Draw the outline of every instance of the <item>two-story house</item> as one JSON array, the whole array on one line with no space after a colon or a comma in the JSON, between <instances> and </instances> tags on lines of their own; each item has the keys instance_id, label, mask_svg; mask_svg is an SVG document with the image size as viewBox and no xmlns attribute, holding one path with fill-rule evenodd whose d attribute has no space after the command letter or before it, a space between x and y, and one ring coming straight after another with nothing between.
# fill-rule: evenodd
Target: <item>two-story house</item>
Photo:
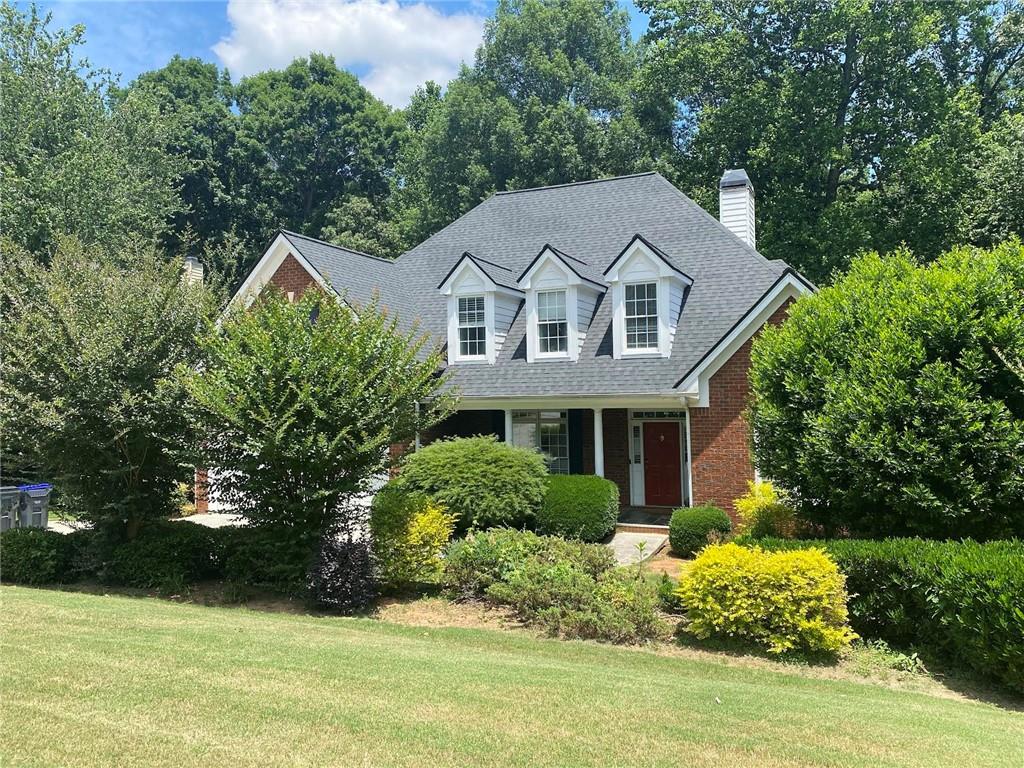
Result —
<instances>
[{"instance_id":1,"label":"two-story house","mask_svg":"<svg viewBox=\"0 0 1024 768\"><path fill-rule=\"evenodd\" d=\"M278 235L236 294L236 301L250 301L270 284L295 297L314 285L356 307L378 293L381 304L405 321L416 320L445 347L452 384L461 392L459 411L422 441L442 435L494 434L514 444L534 447L547 455L551 472L599 474L617 483L624 506L669 508L712 501L729 509L754 474L746 419L750 341L765 323L781 321L791 300L814 287L783 261L765 259L755 248L754 189L745 171L727 171L720 182L721 221L715 219L656 172L496 194L393 262L285 231Z\"/></svg>"}]
</instances>

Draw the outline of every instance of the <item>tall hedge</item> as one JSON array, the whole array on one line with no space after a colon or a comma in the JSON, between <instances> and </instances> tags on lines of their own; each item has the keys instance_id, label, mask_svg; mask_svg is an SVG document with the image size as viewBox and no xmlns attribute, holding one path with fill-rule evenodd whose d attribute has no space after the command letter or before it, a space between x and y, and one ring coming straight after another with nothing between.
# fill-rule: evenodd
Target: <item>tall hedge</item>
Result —
<instances>
[{"instance_id":1,"label":"tall hedge","mask_svg":"<svg viewBox=\"0 0 1024 768\"><path fill-rule=\"evenodd\" d=\"M988 542L940 542L917 539L801 541L797 540L763 539L755 542L760 548L780 550L820 547L831 555L847 578L850 620L855 630L865 638L882 638L898 646L927 649L1002 682L1015 690L1024 692L1024 610L1020 601L1024 591L1024 542L1017 540Z\"/></svg>"},{"instance_id":2,"label":"tall hedge","mask_svg":"<svg viewBox=\"0 0 1024 768\"><path fill-rule=\"evenodd\" d=\"M766 329L753 346L751 371L754 448L760 470L791 492L803 516L812 522L868 538L897 535L985 539L1024 534L1024 317L1024 246L1016 240L990 250L960 248L923 267L906 252L861 257L837 283L797 302L781 327Z\"/></svg>"}]
</instances>

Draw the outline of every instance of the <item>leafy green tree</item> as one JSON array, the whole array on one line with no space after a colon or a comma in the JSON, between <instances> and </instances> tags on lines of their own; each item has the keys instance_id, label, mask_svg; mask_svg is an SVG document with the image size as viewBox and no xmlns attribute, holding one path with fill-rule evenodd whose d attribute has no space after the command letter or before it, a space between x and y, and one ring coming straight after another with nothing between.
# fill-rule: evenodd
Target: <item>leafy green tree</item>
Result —
<instances>
[{"instance_id":1,"label":"leafy green tree","mask_svg":"<svg viewBox=\"0 0 1024 768\"><path fill-rule=\"evenodd\" d=\"M13 456L30 465L78 506L79 517L114 535L134 538L147 521L165 517L175 510L177 485L190 479L189 454L196 441L188 417L190 401L174 374L176 365L194 366L200 358L195 335L216 312L217 294L202 285L183 282L181 263L171 263L150 246L127 248L113 254L97 246L87 247L74 238L59 239L50 266L45 266L24 249L6 241L3 247L4 332L0 336L1 375L0 400L7 465Z\"/></svg>"},{"instance_id":2,"label":"leafy green tree","mask_svg":"<svg viewBox=\"0 0 1024 768\"><path fill-rule=\"evenodd\" d=\"M1012 236L1024 238L1024 196L1021 192L1021 181L1024 177L1024 114L1005 113L982 138L976 177L975 197L971 211L972 241L991 245Z\"/></svg>"},{"instance_id":3,"label":"leafy green tree","mask_svg":"<svg viewBox=\"0 0 1024 768\"><path fill-rule=\"evenodd\" d=\"M391 258L400 254L404 249L405 241L398 225L394 220L386 201L376 205L366 197L352 196L346 198L337 206L328 212L321 237L326 240L342 246L383 258Z\"/></svg>"},{"instance_id":4,"label":"leafy green tree","mask_svg":"<svg viewBox=\"0 0 1024 768\"><path fill-rule=\"evenodd\" d=\"M194 240L201 245L221 243L233 231L245 202L235 194L233 154L238 129L238 117L232 112L233 90L228 73L198 59L175 56L165 67L145 73L119 94L120 98L129 98L134 94L142 94L155 104L166 127L165 151L182 162L183 170L180 185L181 209L172 216L165 240L172 249L181 250ZM253 246L262 245L256 233L241 232L240 236Z\"/></svg>"},{"instance_id":5,"label":"leafy green tree","mask_svg":"<svg viewBox=\"0 0 1024 768\"><path fill-rule=\"evenodd\" d=\"M1024 384L1019 373L1024 354L1024 245L1014 239L993 249L959 248L922 267L904 250L884 257L871 253L855 260L849 272L830 287L797 302L782 326L767 328L754 344L751 370L754 449L760 471L793 493L803 517L828 528L873 537L900 535L981 539L1024 535Z\"/></svg>"},{"instance_id":6,"label":"leafy green tree","mask_svg":"<svg viewBox=\"0 0 1024 768\"><path fill-rule=\"evenodd\" d=\"M241 121L234 155L239 168L246 170L233 193L246 201L247 220L240 227L242 231L261 233L259 239L266 240L280 226L319 236L329 212L350 196L362 196L374 202L387 197L402 127L401 118L363 88L355 76L336 67L333 58L314 53L307 59L297 59L283 71L269 71L243 79L234 90Z\"/></svg>"},{"instance_id":7,"label":"leafy green tree","mask_svg":"<svg viewBox=\"0 0 1024 768\"><path fill-rule=\"evenodd\" d=\"M51 30L50 16L40 17L34 5L24 13L6 2L0 5L0 119L3 129L0 156L3 192L0 196L0 232L45 258L60 234L74 233L85 242L113 248L126 241L151 240L162 234L168 221L181 207L176 190L181 164L166 152L166 129L155 105L141 94L132 94L108 107L113 82L107 72L92 69L87 61L77 58L85 30L80 25L68 30Z\"/></svg>"},{"instance_id":8,"label":"leafy green tree","mask_svg":"<svg viewBox=\"0 0 1024 768\"><path fill-rule=\"evenodd\" d=\"M410 441L417 431L428 428L449 413L452 395L438 390L444 382L438 375L441 359L439 351L425 349L426 338L400 331L396 321L371 304L360 308L357 316L345 303L312 291L294 304L271 290L248 309L237 307L201 339L205 362L200 368L181 367L182 379L196 402L197 428L204 436L202 451L206 465L221 470L216 492L255 524L272 528L283 536L316 539L336 523L347 501L389 466L388 446Z\"/></svg>"},{"instance_id":9,"label":"leafy green tree","mask_svg":"<svg viewBox=\"0 0 1024 768\"><path fill-rule=\"evenodd\" d=\"M966 0L937 4L923 0L819 3L808 0L763 0L753 3L710 3L699 0L640 0L639 7L651 15L640 91L674 99L679 108L672 119L681 183L706 207L714 210L717 181L724 168L743 166L751 173L759 194L759 248L770 256L786 259L820 280L866 246L883 250L903 240L921 256L930 259L959 240L966 227L961 215L980 131L1006 110L1020 107L1017 88L1024 65L1024 30L1018 6ZM953 178L961 168L969 169L962 184ZM654 133L666 131L665 124L648 127Z\"/></svg>"},{"instance_id":10,"label":"leafy green tree","mask_svg":"<svg viewBox=\"0 0 1024 768\"><path fill-rule=\"evenodd\" d=\"M418 241L433 233L495 191L575 181L660 167L656 160L670 146L667 135L645 134L641 117L666 112L663 99L647 94L643 102L632 94L631 83L637 60L637 50L630 36L628 13L614 2L586 0L501 0L488 23L473 68L464 68L443 95L434 83L417 92L407 112L410 135L403 147L398 166L399 185L397 205L407 241Z\"/></svg>"}]
</instances>

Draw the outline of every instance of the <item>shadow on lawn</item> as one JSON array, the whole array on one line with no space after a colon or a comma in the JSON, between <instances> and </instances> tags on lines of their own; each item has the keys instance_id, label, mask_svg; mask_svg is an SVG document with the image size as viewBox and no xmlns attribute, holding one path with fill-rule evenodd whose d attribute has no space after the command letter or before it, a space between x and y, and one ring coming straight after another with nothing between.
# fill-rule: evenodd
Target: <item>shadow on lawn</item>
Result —
<instances>
[{"instance_id":1,"label":"shadow on lawn","mask_svg":"<svg viewBox=\"0 0 1024 768\"><path fill-rule=\"evenodd\" d=\"M921 653L923 671L914 674L927 675L951 691L967 699L995 706L1009 711L1024 712L1024 697L1002 688L998 682L980 676L971 670L953 665L939 658ZM840 654L795 652L775 654L735 639L712 639L702 640L688 634L680 628L676 633L675 642L677 646L736 658L755 658L798 667L839 669L845 659ZM877 670L894 672L893 668L878 664Z\"/></svg>"}]
</instances>

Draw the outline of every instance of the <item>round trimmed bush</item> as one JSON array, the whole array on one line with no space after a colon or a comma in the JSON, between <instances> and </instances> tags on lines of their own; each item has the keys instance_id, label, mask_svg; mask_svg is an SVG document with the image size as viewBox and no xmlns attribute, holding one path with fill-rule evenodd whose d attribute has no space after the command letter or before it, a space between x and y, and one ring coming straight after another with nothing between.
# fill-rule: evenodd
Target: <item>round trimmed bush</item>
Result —
<instances>
[{"instance_id":1,"label":"round trimmed bush","mask_svg":"<svg viewBox=\"0 0 1024 768\"><path fill-rule=\"evenodd\" d=\"M677 555L683 557L691 557L710 543L710 534L728 535L731 531L731 520L724 510L713 505L707 504L697 507L676 509L671 515L669 530L669 538L672 551Z\"/></svg>"},{"instance_id":2,"label":"round trimmed bush","mask_svg":"<svg viewBox=\"0 0 1024 768\"><path fill-rule=\"evenodd\" d=\"M423 493L437 501L446 509L457 516L456 526L459 531L504 526L519 528L533 524L545 495L547 471L543 457L536 451L499 442L492 435L436 441L407 457L396 483L406 491Z\"/></svg>"},{"instance_id":3,"label":"round trimmed bush","mask_svg":"<svg viewBox=\"0 0 1024 768\"><path fill-rule=\"evenodd\" d=\"M619 491L614 482L594 475L554 475L549 477L544 501L537 515L537 529L539 533L574 538L590 542L601 541L615 528L619 507Z\"/></svg>"},{"instance_id":4,"label":"round trimmed bush","mask_svg":"<svg viewBox=\"0 0 1024 768\"><path fill-rule=\"evenodd\" d=\"M0 575L5 582L36 585L55 583L66 579L71 553L71 547L67 535L40 528L16 528L4 532L0 537L0 548L2 559Z\"/></svg>"}]
</instances>

